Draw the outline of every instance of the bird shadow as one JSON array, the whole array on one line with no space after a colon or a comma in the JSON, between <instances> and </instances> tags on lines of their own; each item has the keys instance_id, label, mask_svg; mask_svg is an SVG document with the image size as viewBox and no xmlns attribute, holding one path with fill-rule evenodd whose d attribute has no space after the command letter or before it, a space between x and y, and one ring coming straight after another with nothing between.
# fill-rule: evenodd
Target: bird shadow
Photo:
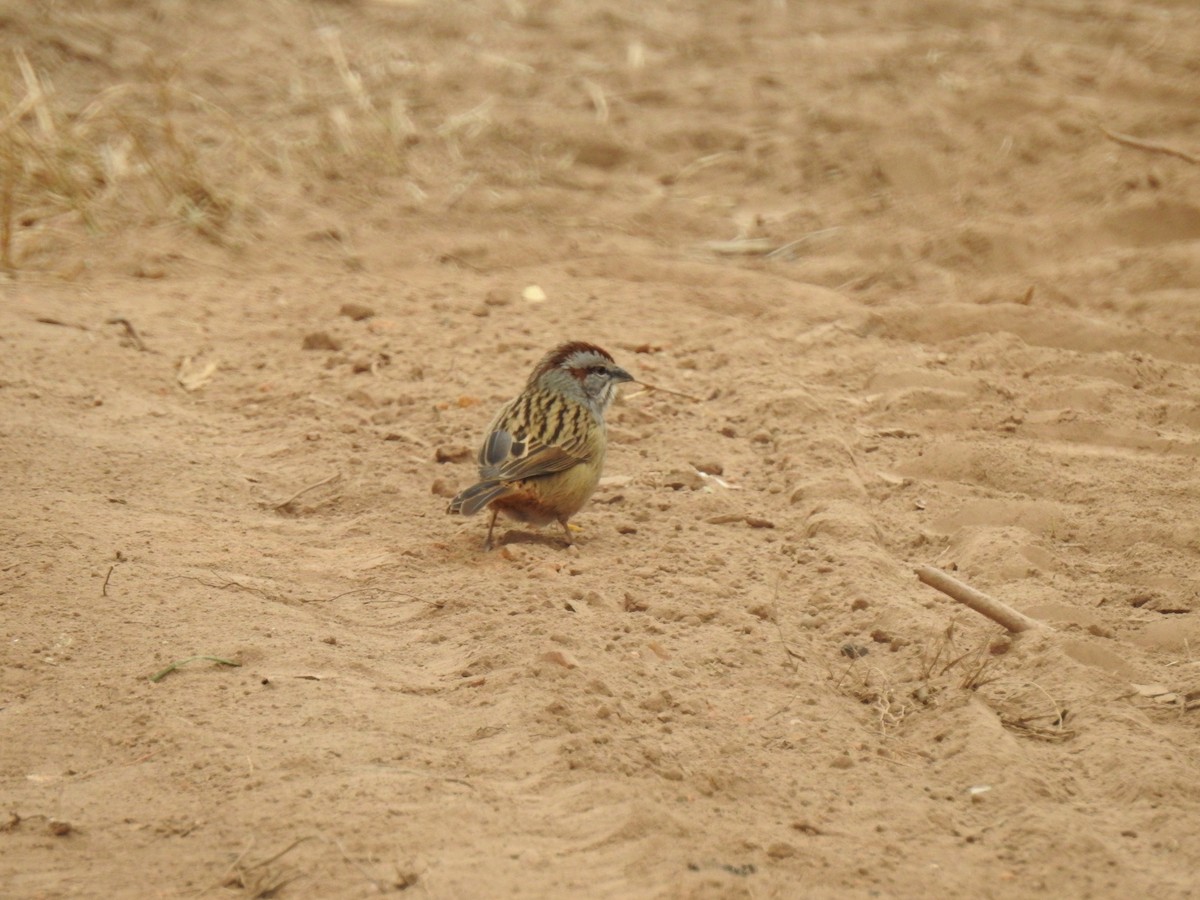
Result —
<instances>
[{"instance_id":1,"label":"bird shadow","mask_svg":"<svg viewBox=\"0 0 1200 900\"><path fill-rule=\"evenodd\" d=\"M563 538L555 535L526 530L515 529L506 531L494 543L494 549L498 549L504 546L512 544L541 545L564 549L570 546Z\"/></svg>"}]
</instances>

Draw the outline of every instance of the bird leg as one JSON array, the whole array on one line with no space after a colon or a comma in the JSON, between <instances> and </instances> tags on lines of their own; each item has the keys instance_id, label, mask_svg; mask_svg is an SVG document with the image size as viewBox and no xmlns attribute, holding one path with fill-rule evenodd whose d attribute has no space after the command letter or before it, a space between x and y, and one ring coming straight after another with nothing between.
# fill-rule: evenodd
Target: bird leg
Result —
<instances>
[{"instance_id":1,"label":"bird leg","mask_svg":"<svg viewBox=\"0 0 1200 900\"><path fill-rule=\"evenodd\" d=\"M493 547L493 531L499 512L496 508L492 510L487 534L484 545L484 550L489 552Z\"/></svg>"},{"instance_id":2,"label":"bird leg","mask_svg":"<svg viewBox=\"0 0 1200 900\"><path fill-rule=\"evenodd\" d=\"M562 527L565 535L567 547L572 546L574 543L567 520L565 519L558 519L559 523Z\"/></svg>"}]
</instances>

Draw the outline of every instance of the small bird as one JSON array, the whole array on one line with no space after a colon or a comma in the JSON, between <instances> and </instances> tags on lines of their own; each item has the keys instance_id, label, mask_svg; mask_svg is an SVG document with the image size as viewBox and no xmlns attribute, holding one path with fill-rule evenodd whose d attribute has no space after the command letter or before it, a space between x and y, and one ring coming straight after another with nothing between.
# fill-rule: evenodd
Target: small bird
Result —
<instances>
[{"instance_id":1,"label":"small bird","mask_svg":"<svg viewBox=\"0 0 1200 900\"><path fill-rule=\"evenodd\" d=\"M593 494L603 469L607 440L604 416L622 383L635 381L604 349L589 343L572 341L552 349L535 367L522 393L502 408L491 424L478 455L480 481L460 492L448 505L449 514L473 515L488 506L492 513L484 548L491 549L496 518L501 511L520 521L542 526L556 521L563 527L568 546L573 542L567 522Z\"/></svg>"}]
</instances>

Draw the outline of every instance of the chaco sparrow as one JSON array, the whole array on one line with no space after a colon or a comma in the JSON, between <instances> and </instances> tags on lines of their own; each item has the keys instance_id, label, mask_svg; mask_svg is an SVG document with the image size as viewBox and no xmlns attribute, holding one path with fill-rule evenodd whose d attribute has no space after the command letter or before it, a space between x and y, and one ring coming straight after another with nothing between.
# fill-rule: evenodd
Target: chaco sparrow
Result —
<instances>
[{"instance_id":1,"label":"chaco sparrow","mask_svg":"<svg viewBox=\"0 0 1200 900\"><path fill-rule=\"evenodd\" d=\"M491 549L493 530L499 512L537 526L557 521L563 528L569 546L573 542L567 522L593 494L601 475L607 443L604 415L616 395L619 384L636 380L616 363L607 351L586 342L567 342L553 349L537 364L521 394L502 408L493 421L478 455L480 482L458 493L447 507L450 514L473 515L488 506L492 513L484 549Z\"/></svg>"}]
</instances>

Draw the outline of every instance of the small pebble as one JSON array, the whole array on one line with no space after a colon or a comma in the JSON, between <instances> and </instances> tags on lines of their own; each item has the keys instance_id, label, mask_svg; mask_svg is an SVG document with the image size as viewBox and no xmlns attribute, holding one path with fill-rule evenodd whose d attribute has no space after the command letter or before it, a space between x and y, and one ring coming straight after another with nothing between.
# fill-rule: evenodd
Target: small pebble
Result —
<instances>
[{"instance_id":1,"label":"small pebble","mask_svg":"<svg viewBox=\"0 0 1200 900\"><path fill-rule=\"evenodd\" d=\"M697 490L705 486L702 476L695 470L681 470L670 471L663 479L665 485L674 490Z\"/></svg>"},{"instance_id":2,"label":"small pebble","mask_svg":"<svg viewBox=\"0 0 1200 900\"><path fill-rule=\"evenodd\" d=\"M342 343L334 338L326 332L313 332L304 337L302 347L305 350L321 350L336 351L341 349Z\"/></svg>"},{"instance_id":3,"label":"small pebble","mask_svg":"<svg viewBox=\"0 0 1200 900\"><path fill-rule=\"evenodd\" d=\"M579 666L578 660L566 650L552 650L541 655L540 660L558 665L568 669L573 669Z\"/></svg>"},{"instance_id":4,"label":"small pebble","mask_svg":"<svg viewBox=\"0 0 1200 900\"><path fill-rule=\"evenodd\" d=\"M68 822L51 818L48 823L48 829L51 835L59 837L70 835L73 830L73 826Z\"/></svg>"},{"instance_id":5,"label":"small pebble","mask_svg":"<svg viewBox=\"0 0 1200 900\"><path fill-rule=\"evenodd\" d=\"M344 316L356 321L359 321L374 317L376 314L374 309L364 304L351 301L343 304L340 309L340 315Z\"/></svg>"},{"instance_id":6,"label":"small pebble","mask_svg":"<svg viewBox=\"0 0 1200 900\"><path fill-rule=\"evenodd\" d=\"M507 292L498 288L492 288L487 294L484 300L485 305L496 307L500 307L508 305L512 302L512 296Z\"/></svg>"},{"instance_id":7,"label":"small pebble","mask_svg":"<svg viewBox=\"0 0 1200 900\"><path fill-rule=\"evenodd\" d=\"M473 452L470 448L463 445L450 445L437 448L435 452L435 460L439 463L454 462L452 463L464 462L472 456Z\"/></svg>"}]
</instances>

